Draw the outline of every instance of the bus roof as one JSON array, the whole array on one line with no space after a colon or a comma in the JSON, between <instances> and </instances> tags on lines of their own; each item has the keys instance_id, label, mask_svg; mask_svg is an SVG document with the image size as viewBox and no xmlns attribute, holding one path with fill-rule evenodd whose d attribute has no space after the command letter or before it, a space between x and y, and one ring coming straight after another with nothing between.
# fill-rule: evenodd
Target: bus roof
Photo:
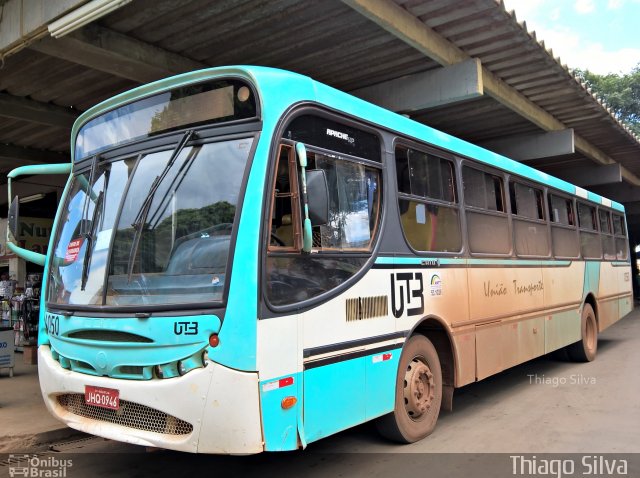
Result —
<instances>
[{"instance_id":1,"label":"bus roof","mask_svg":"<svg viewBox=\"0 0 640 478\"><path fill-rule=\"evenodd\" d=\"M101 102L83 113L76 121L72 129L71 142L72 162L73 160L75 138L81 126L89 120L103 113L122 105L160 92L223 75L230 75L248 78L254 82L258 88L263 112L265 103L270 105L269 111L278 112L273 124L286 109L293 104L306 101L315 102L336 110L342 111L358 119L386 130L430 144L460 156L467 157L570 194L613 209L624 211L623 205L526 165L415 121L360 99L300 74L274 68L254 66L231 66L198 70L167 78L138 87ZM280 106L271 110L273 104Z\"/></svg>"}]
</instances>

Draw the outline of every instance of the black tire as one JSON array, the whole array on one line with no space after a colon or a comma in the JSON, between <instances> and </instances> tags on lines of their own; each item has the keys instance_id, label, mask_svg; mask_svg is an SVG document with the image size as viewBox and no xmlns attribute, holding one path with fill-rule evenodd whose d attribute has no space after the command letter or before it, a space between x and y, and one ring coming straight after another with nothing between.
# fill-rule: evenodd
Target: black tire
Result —
<instances>
[{"instance_id":1,"label":"black tire","mask_svg":"<svg viewBox=\"0 0 640 478\"><path fill-rule=\"evenodd\" d=\"M435 428L441 406L442 396L442 376L440 363L437 352L431 341L422 335L415 335L407 340L400 358L396 384L394 411L376 420L376 425L380 434L391 440L402 443L413 443L431 434Z\"/></svg>"},{"instance_id":2,"label":"black tire","mask_svg":"<svg viewBox=\"0 0 640 478\"><path fill-rule=\"evenodd\" d=\"M572 361L581 362L589 362L594 360L597 352L598 328L595 314L590 304L585 304L583 308L581 319L581 340L575 343L570 345L566 348L568 356Z\"/></svg>"}]
</instances>

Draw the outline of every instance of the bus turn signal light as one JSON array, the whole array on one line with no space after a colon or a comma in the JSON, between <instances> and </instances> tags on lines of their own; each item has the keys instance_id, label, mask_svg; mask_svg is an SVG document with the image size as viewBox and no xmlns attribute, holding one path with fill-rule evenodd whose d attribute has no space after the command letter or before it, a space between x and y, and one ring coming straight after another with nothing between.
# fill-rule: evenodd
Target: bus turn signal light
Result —
<instances>
[{"instance_id":1,"label":"bus turn signal light","mask_svg":"<svg viewBox=\"0 0 640 478\"><path fill-rule=\"evenodd\" d=\"M282 408L286 410L292 408L297 402L297 398L293 396L288 396L283 399L281 403Z\"/></svg>"},{"instance_id":2,"label":"bus turn signal light","mask_svg":"<svg viewBox=\"0 0 640 478\"><path fill-rule=\"evenodd\" d=\"M220 342L219 337L217 334L212 334L209 338L209 345L212 347L216 347L218 346Z\"/></svg>"}]
</instances>

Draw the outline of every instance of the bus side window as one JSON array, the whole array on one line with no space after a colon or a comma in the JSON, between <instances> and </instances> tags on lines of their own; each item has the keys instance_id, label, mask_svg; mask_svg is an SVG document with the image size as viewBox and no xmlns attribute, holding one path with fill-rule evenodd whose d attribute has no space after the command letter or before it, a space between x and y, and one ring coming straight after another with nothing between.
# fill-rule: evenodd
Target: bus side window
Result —
<instances>
[{"instance_id":1,"label":"bus side window","mask_svg":"<svg viewBox=\"0 0 640 478\"><path fill-rule=\"evenodd\" d=\"M403 233L410 246L417 251L450 252L460 252L462 245L459 210L455 186L455 168L453 162L437 156L403 146L398 146L395 150L397 179L398 183L398 202Z\"/></svg>"},{"instance_id":2,"label":"bus side window","mask_svg":"<svg viewBox=\"0 0 640 478\"><path fill-rule=\"evenodd\" d=\"M280 148L274 181L272 204L270 235L269 249L299 249L300 227L298 203L298 187L296 161L292 146L282 144Z\"/></svg>"},{"instance_id":3,"label":"bus side window","mask_svg":"<svg viewBox=\"0 0 640 478\"><path fill-rule=\"evenodd\" d=\"M616 255L618 260L628 260L628 252L629 248L626 233L624 218L617 214L613 214L613 224L615 239L616 251Z\"/></svg>"},{"instance_id":4,"label":"bus side window","mask_svg":"<svg viewBox=\"0 0 640 478\"><path fill-rule=\"evenodd\" d=\"M510 189L511 209L513 216L513 223L516 255L523 256L548 257L550 253L550 248L547 224L545 218L543 190L516 182L510 182Z\"/></svg>"},{"instance_id":5,"label":"bus side window","mask_svg":"<svg viewBox=\"0 0 640 478\"><path fill-rule=\"evenodd\" d=\"M598 212L601 236L603 247L604 260L615 260L616 256L615 237L614 239L611 223L611 216L610 212L599 208Z\"/></svg>"},{"instance_id":6,"label":"bus side window","mask_svg":"<svg viewBox=\"0 0 640 478\"><path fill-rule=\"evenodd\" d=\"M578 218L580 233L581 251L583 258L602 258L602 248L600 236L597 232L597 227L596 208L580 202L578 202Z\"/></svg>"},{"instance_id":7,"label":"bus side window","mask_svg":"<svg viewBox=\"0 0 640 478\"><path fill-rule=\"evenodd\" d=\"M500 176L479 170L465 165L463 169L464 202L466 206L467 228L470 252L474 253L508 255L511 251L512 241L508 220L505 207L503 181Z\"/></svg>"},{"instance_id":8,"label":"bus side window","mask_svg":"<svg viewBox=\"0 0 640 478\"><path fill-rule=\"evenodd\" d=\"M575 227L575 220L573 210L573 201L566 198L557 196L553 194L548 194L551 225L553 256L565 258L577 258L580 252L580 248L578 238Z\"/></svg>"}]
</instances>

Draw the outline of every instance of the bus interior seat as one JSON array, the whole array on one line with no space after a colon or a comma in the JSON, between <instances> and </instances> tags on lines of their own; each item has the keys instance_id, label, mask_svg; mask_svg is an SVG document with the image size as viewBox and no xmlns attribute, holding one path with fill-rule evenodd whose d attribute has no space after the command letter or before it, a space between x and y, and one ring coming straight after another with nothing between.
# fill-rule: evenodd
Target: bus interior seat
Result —
<instances>
[{"instance_id":1,"label":"bus interior seat","mask_svg":"<svg viewBox=\"0 0 640 478\"><path fill-rule=\"evenodd\" d=\"M282 240L285 246L292 247L293 245L293 235L292 214L283 214L280 221L280 226L275 229L275 234L278 238Z\"/></svg>"}]
</instances>

